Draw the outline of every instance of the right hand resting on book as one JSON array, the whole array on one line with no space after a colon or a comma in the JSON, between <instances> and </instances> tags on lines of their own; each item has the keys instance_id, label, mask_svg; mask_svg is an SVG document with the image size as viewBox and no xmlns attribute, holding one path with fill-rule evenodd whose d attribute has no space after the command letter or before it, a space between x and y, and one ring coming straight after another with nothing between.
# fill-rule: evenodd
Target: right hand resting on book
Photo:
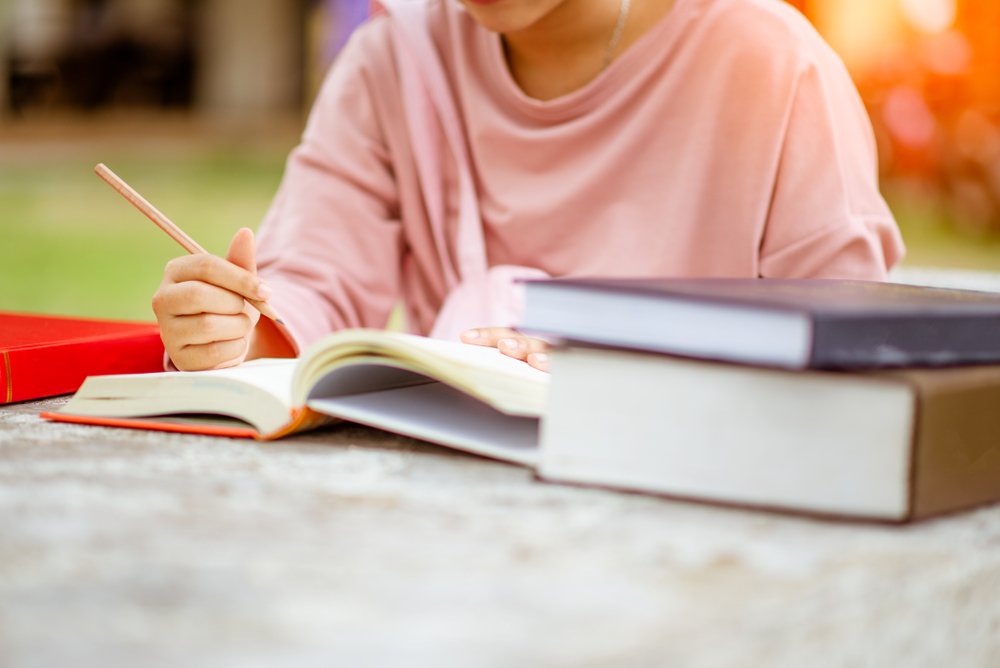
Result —
<instances>
[{"instance_id":1,"label":"right hand resting on book","mask_svg":"<svg viewBox=\"0 0 1000 668\"><path fill-rule=\"evenodd\" d=\"M239 365L248 355L251 335L261 315L245 299L267 300L271 292L257 276L253 232L243 227L234 236L225 259L210 254L195 254L175 258L167 263L162 281L152 301L165 349L175 366L181 370L198 370Z\"/></svg>"},{"instance_id":2,"label":"right hand resting on book","mask_svg":"<svg viewBox=\"0 0 1000 668\"><path fill-rule=\"evenodd\" d=\"M549 371L549 343L540 339L526 336L512 329L503 327L486 327L467 330L461 333L461 340L465 343L489 347L496 347L503 354L526 362L531 366L543 371Z\"/></svg>"}]
</instances>

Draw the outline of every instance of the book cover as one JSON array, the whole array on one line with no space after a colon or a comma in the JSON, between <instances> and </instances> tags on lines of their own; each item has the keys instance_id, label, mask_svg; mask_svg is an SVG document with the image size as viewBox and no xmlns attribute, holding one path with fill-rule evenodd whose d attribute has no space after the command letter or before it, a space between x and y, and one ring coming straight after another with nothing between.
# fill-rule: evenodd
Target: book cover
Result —
<instances>
[{"instance_id":1,"label":"book cover","mask_svg":"<svg viewBox=\"0 0 1000 668\"><path fill-rule=\"evenodd\" d=\"M4 404L76 392L86 377L106 374L139 373L163 371L163 347L156 324L114 320L0 312L0 404Z\"/></svg>"},{"instance_id":2,"label":"book cover","mask_svg":"<svg viewBox=\"0 0 1000 668\"><path fill-rule=\"evenodd\" d=\"M711 359L795 368L865 368L950 365L1000 362L1000 294L877 282L815 279L618 279L584 278L526 282L525 312L520 328L527 333L584 343Z\"/></svg>"},{"instance_id":3,"label":"book cover","mask_svg":"<svg viewBox=\"0 0 1000 668\"><path fill-rule=\"evenodd\" d=\"M550 393L541 433L539 475L548 480L648 492L686 499L836 517L904 522L1000 501L1000 365L847 371L800 371L739 365L614 349L571 346L553 351Z\"/></svg>"}]
</instances>

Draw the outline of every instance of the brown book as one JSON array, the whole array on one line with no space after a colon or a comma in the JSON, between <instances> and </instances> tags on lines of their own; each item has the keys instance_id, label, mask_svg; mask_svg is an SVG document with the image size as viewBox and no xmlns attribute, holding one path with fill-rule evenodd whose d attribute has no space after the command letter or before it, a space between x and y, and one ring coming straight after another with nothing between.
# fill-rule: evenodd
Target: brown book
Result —
<instances>
[{"instance_id":1,"label":"brown book","mask_svg":"<svg viewBox=\"0 0 1000 668\"><path fill-rule=\"evenodd\" d=\"M539 475L549 480L599 485L720 503L746 505L801 513L902 522L1000 501L1000 365L851 372L818 371L804 372L703 361L625 351L574 346L554 352L549 399L541 431Z\"/></svg>"}]
</instances>

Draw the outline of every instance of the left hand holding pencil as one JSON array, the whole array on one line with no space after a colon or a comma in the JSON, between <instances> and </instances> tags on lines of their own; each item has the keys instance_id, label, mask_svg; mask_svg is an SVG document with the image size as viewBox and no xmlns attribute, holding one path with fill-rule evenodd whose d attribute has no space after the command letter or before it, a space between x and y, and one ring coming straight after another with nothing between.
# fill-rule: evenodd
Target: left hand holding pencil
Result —
<instances>
[{"instance_id":1,"label":"left hand holding pencil","mask_svg":"<svg viewBox=\"0 0 1000 668\"><path fill-rule=\"evenodd\" d=\"M205 253L198 253L174 258L167 263L162 282L153 297L152 303L166 351L179 370L197 370L235 366L246 359L250 346L252 333L260 318L260 312L247 302L253 300L264 301L270 297L270 291L257 276L253 232L243 227L234 236L225 259Z\"/></svg>"}]
</instances>

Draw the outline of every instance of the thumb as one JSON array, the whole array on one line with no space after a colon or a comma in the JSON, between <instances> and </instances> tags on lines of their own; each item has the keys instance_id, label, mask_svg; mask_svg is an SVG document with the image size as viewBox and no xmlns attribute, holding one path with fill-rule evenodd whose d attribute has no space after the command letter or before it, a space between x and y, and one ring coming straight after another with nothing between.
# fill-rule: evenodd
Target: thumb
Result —
<instances>
[{"instance_id":1,"label":"thumb","mask_svg":"<svg viewBox=\"0 0 1000 668\"><path fill-rule=\"evenodd\" d=\"M255 244L253 232L248 228L244 227L237 231L232 240L229 247L226 258L230 262L247 270L252 273L256 273Z\"/></svg>"}]
</instances>

